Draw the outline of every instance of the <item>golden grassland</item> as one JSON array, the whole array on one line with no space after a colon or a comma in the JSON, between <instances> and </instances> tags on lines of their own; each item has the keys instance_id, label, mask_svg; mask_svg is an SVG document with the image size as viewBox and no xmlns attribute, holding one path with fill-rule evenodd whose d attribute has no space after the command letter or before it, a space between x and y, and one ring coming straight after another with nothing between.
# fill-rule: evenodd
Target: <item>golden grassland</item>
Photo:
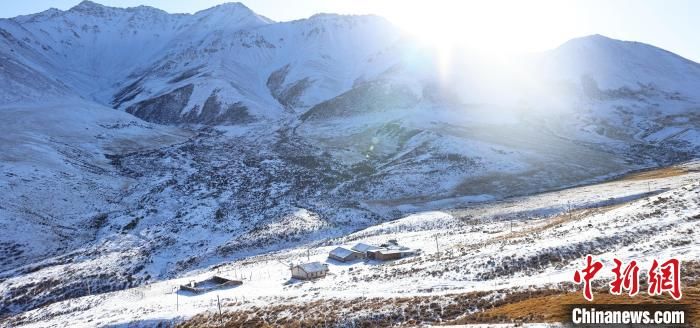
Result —
<instances>
[{"instance_id":1,"label":"golden grassland","mask_svg":"<svg viewBox=\"0 0 700 328\"><path fill-rule=\"evenodd\" d=\"M669 167L633 173L624 176L619 180L645 180L663 178L677 176L687 174L688 170L684 168L680 167L673 166Z\"/></svg>"},{"instance_id":2,"label":"golden grassland","mask_svg":"<svg viewBox=\"0 0 700 328\"><path fill-rule=\"evenodd\" d=\"M641 292L634 297L612 295L603 290L599 290L592 302L585 301L580 292L569 292L538 296L510 302L454 320L449 324L490 323L513 322L566 322L571 318L566 305L577 304L588 304L592 305L609 304L684 304L689 305L690 312L686 321L692 323L696 326L700 326L700 289L700 285L696 285L683 289L684 295L681 300L675 301L668 296L650 296Z\"/></svg>"}]
</instances>

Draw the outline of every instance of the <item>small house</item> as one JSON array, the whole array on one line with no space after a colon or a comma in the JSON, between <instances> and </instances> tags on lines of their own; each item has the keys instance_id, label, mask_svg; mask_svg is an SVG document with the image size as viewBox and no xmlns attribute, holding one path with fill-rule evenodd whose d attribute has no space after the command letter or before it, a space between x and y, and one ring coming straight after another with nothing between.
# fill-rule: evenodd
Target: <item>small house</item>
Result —
<instances>
[{"instance_id":1,"label":"small house","mask_svg":"<svg viewBox=\"0 0 700 328\"><path fill-rule=\"evenodd\" d=\"M387 261L400 259L406 257L416 255L420 253L420 249L413 249L400 245L396 239L390 239L387 243L383 243L380 247L376 247L367 251L367 258L371 260Z\"/></svg>"},{"instance_id":2,"label":"small house","mask_svg":"<svg viewBox=\"0 0 700 328\"><path fill-rule=\"evenodd\" d=\"M187 284L179 286L181 290L183 290L198 294L201 293L205 293L216 289L220 289L238 286L242 284L243 282L239 280L235 280L216 275L208 279L201 281L191 281Z\"/></svg>"},{"instance_id":3,"label":"small house","mask_svg":"<svg viewBox=\"0 0 700 328\"><path fill-rule=\"evenodd\" d=\"M330 252L328 258L343 262L350 262L358 259L363 258L363 254L359 252L349 249L342 247L337 247Z\"/></svg>"},{"instance_id":4,"label":"small house","mask_svg":"<svg viewBox=\"0 0 700 328\"><path fill-rule=\"evenodd\" d=\"M311 262L292 266L291 269L292 277L298 279L306 280L318 278L325 277L329 270L328 265L317 262Z\"/></svg>"}]
</instances>

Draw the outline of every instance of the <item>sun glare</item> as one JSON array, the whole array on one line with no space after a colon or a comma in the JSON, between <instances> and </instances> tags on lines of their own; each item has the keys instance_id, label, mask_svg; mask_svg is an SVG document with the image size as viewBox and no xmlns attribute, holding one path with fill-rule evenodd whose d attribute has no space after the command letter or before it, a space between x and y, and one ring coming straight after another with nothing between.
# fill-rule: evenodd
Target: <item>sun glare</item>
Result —
<instances>
[{"instance_id":1,"label":"sun glare","mask_svg":"<svg viewBox=\"0 0 700 328\"><path fill-rule=\"evenodd\" d=\"M476 50L484 54L503 54L524 53L543 50L569 38L575 28L584 25L576 7L561 1L544 0L538 1L452 1L436 0L431 2L421 1L403 1L392 10L386 10L387 18L420 40L433 45L442 52L458 47Z\"/></svg>"}]
</instances>

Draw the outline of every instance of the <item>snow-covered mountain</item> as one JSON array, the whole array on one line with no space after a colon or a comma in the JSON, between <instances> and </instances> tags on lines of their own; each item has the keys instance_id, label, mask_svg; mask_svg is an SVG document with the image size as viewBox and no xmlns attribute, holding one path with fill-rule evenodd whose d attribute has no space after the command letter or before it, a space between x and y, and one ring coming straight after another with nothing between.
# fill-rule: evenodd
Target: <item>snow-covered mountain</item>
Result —
<instances>
[{"instance_id":1,"label":"snow-covered mountain","mask_svg":"<svg viewBox=\"0 0 700 328\"><path fill-rule=\"evenodd\" d=\"M641 43L615 40L599 35L571 40L539 58L541 70L546 70L549 78L564 81L581 83L580 87L589 94L597 92L617 92L621 94L639 91L650 93L663 93L668 97L686 97L697 101L700 84L700 65L665 50Z\"/></svg>"},{"instance_id":2,"label":"snow-covered mountain","mask_svg":"<svg viewBox=\"0 0 700 328\"><path fill-rule=\"evenodd\" d=\"M387 67L387 62L372 61L382 50L393 45L399 37L398 31L381 17L361 16L317 15L305 20L277 23L258 15L240 3L223 4L191 15L181 14L172 15L151 7L113 8L85 1L67 11L51 9L41 13L0 21L7 52L17 61L29 65L40 65L40 75L64 84L80 96L127 111L150 121L166 123L243 123L259 118L279 118L286 109L306 108L346 91L359 81L372 78ZM9 80L18 83L27 78L18 76ZM6 95L8 101L21 100Z\"/></svg>"},{"instance_id":3,"label":"snow-covered mountain","mask_svg":"<svg viewBox=\"0 0 700 328\"><path fill-rule=\"evenodd\" d=\"M52 9L36 14L0 20L4 56L8 65L2 77L8 88L3 88L4 102L25 101L32 93L17 87L29 79L38 81L24 87L61 94L72 94L132 113L151 122L170 123L232 124L297 116L354 88L366 88L365 83L401 85L409 88L417 103L487 104L514 105L531 102L541 103L555 91L583 92L586 96L608 94L623 96L639 93L670 98L697 99L700 71L698 64L658 48L640 43L619 41L597 35L573 40L552 51L504 63L463 51L455 51L449 73L439 72L439 54L409 39L382 17L321 14L293 22L274 22L237 3L224 4L192 14L172 14L150 7L114 8L85 0L67 11Z\"/></svg>"},{"instance_id":4,"label":"snow-covered mountain","mask_svg":"<svg viewBox=\"0 0 700 328\"><path fill-rule=\"evenodd\" d=\"M700 65L650 45L595 36L574 39L552 51L514 59L491 58L456 49L446 72L437 52L411 39L381 17L322 14L291 22L274 22L237 3L225 4L192 14L170 14L152 7L114 8L86 1L66 11L51 9L41 13L0 20L0 143L5 151L0 156L0 187L11 192L0 193L0 227L11 232L0 236L0 317L89 293L115 291L237 259L344 235L418 210L451 207L562 188L603 180L632 170L680 162L697 157L700 150ZM47 276L54 289L40 283Z\"/></svg>"}]
</instances>

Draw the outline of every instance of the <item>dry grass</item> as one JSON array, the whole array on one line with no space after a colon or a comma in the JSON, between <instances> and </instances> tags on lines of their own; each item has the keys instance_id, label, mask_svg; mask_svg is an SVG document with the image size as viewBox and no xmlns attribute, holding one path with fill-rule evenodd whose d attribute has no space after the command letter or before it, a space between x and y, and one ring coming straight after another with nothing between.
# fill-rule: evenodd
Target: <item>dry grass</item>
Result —
<instances>
[{"instance_id":1,"label":"dry grass","mask_svg":"<svg viewBox=\"0 0 700 328\"><path fill-rule=\"evenodd\" d=\"M566 283L563 288L545 288L527 291L502 290L489 292L476 292L444 295L388 298L327 299L298 304L292 299L282 304L236 310L224 312L222 316L215 314L200 314L182 323L178 327L343 327L347 326L364 327L418 326L424 324L516 323L521 322L565 322L569 320L568 304L588 304L583 298L580 292L572 292L574 286ZM608 294L606 288L599 288L595 294L595 302L589 304L666 304L682 303L691 305L688 321L696 324L700 323L700 262L683 263L684 296L681 302L673 301L669 296L651 297L642 292L633 298Z\"/></svg>"},{"instance_id":2,"label":"dry grass","mask_svg":"<svg viewBox=\"0 0 700 328\"><path fill-rule=\"evenodd\" d=\"M663 178L683 175L689 172L685 169L680 167L668 167L664 168L656 169L646 171L633 173L624 176L619 180L646 180Z\"/></svg>"},{"instance_id":3,"label":"dry grass","mask_svg":"<svg viewBox=\"0 0 700 328\"><path fill-rule=\"evenodd\" d=\"M474 313L450 322L452 324L520 322L566 322L571 318L566 305L578 304L689 304L689 315L688 322L700 327L700 262L683 263L683 275L684 279L683 298L679 301L675 301L668 296L650 296L645 293L643 287L641 292L634 297L618 296L609 294L607 289L598 289L592 302L586 301L580 292L567 292L549 293L539 296L522 298L522 294L510 294L502 304L480 312Z\"/></svg>"},{"instance_id":4,"label":"dry grass","mask_svg":"<svg viewBox=\"0 0 700 328\"><path fill-rule=\"evenodd\" d=\"M623 206L629 203L629 202L624 203L585 209L573 210L569 213L564 213L545 219L542 223L534 225L525 229L494 238L495 241L499 241L518 238L526 237L536 233L544 232L559 225L585 219L598 214L604 213Z\"/></svg>"},{"instance_id":5,"label":"dry grass","mask_svg":"<svg viewBox=\"0 0 700 328\"><path fill-rule=\"evenodd\" d=\"M480 242L475 244L457 243L449 248L458 248L473 251L482 247L491 245L507 241L526 237L549 230L563 224L585 219L598 214L604 213L623 206L630 202L624 203L583 209L573 210L569 213L563 213L547 218L543 219L539 222L535 223L530 223L528 227L524 229L505 233Z\"/></svg>"},{"instance_id":6,"label":"dry grass","mask_svg":"<svg viewBox=\"0 0 700 328\"><path fill-rule=\"evenodd\" d=\"M590 304L582 298L581 292L572 292L559 289L539 289L541 290L512 292L504 291L494 292L506 296L496 301L489 297L490 293L473 293L438 296L412 297L386 299L378 298L370 299L364 298L353 300L327 300L301 304L289 304L227 312L220 317L214 314L199 315L179 325L179 327L339 327L347 326L360 327L390 327L399 325L414 326L425 324L442 324L511 323L554 322L565 322L569 320L568 304ZM669 297L652 297L640 294L633 298L611 295L601 289L596 292L594 304L672 304L676 303L691 304L689 322L700 323L700 285L684 288L684 297L682 302L675 302Z\"/></svg>"},{"instance_id":7,"label":"dry grass","mask_svg":"<svg viewBox=\"0 0 700 328\"><path fill-rule=\"evenodd\" d=\"M215 314L204 314L198 315L178 325L180 327L290 327L333 327L342 326L365 327L391 327L401 324L413 326L423 323L439 323L444 321L457 319L470 309L477 309L490 307L492 292L473 292L460 294L388 298L329 299L319 300L306 303L295 303L293 299L283 304L278 304L265 307L255 307L225 312L222 316Z\"/></svg>"},{"instance_id":8,"label":"dry grass","mask_svg":"<svg viewBox=\"0 0 700 328\"><path fill-rule=\"evenodd\" d=\"M505 304L455 321L455 323L496 322L565 322L571 317L565 305L577 304L691 304L691 309L689 321L700 325L700 290L698 286L684 288L684 298L677 302L667 297L652 297L641 293L634 297L617 296L608 294L605 290L599 290L593 302L585 301L580 292L572 293L565 293L529 298L518 302Z\"/></svg>"}]
</instances>

